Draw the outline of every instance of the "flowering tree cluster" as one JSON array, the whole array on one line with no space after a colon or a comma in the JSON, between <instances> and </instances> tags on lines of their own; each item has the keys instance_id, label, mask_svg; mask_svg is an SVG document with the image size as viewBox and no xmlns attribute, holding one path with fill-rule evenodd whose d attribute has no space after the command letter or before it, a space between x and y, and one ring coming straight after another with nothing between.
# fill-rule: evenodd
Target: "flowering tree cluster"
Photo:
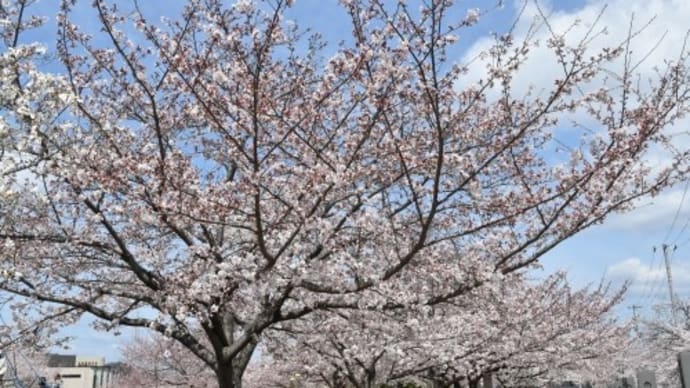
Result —
<instances>
[{"instance_id":1,"label":"flowering tree cluster","mask_svg":"<svg viewBox=\"0 0 690 388\"><path fill-rule=\"evenodd\" d=\"M480 386L483 377L492 375L505 386L539 386L566 380L600 382L612 381L622 364L617 356L628 353L631 345L629 326L617 323L610 310L620 299L622 292L610 293L604 288L572 290L561 272L534 285L514 275L494 285L478 287L452 304L437 305L430 309L381 311L343 310L318 312L300 320L273 327L264 335L259 358L249 366L243 383L249 387L378 387L415 382L424 387L432 382L439 386ZM146 337L137 337L122 348L125 360L135 360L128 371L119 376L119 383L133 388L158 385L210 386L213 371L183 347L162 336Z\"/></svg>"},{"instance_id":2,"label":"flowering tree cluster","mask_svg":"<svg viewBox=\"0 0 690 388\"><path fill-rule=\"evenodd\" d=\"M403 321L425 313L432 327L437 306L449 305L447 321L467 350L476 345L468 334L479 328L456 320L484 307L519 312L498 297L510 295L511 275L529 268L559 243L615 212L629 209L636 198L655 193L685 176L687 154L673 149L663 130L686 113L690 85L685 51L644 86L632 82L634 67L625 43L598 51L588 49L597 27L574 43L556 30L546 43L563 72L550 89L516 95L510 87L536 42L502 34L481 58L486 71L478 82L466 82L467 65L455 60L458 36L479 20L475 9L460 18L452 0L433 0L416 5L376 0L342 0L343 16L350 19L353 33L324 60L325 44L285 17L290 0L249 1L190 0L178 19L153 23L136 5L125 11L103 0L92 3L101 30L93 37L73 20L73 8L85 6L76 0L62 0L56 40L57 72L42 70L43 54L39 45L22 43L22 33L43 21L29 16L25 0L2 0L0 10L0 114L0 199L1 289L15 296L17 327L33 327L34 319L70 323L85 313L97 318L99 328L110 330L122 325L151 329L182 345L215 372L219 388L240 387L244 370L266 330L313 321L328 311L328 322L337 327L339 314L356 322L384 318L393 334L410 324ZM457 369L470 376L510 355L515 334L507 334L505 348ZM559 118L570 111L585 114L593 124L558 138ZM373 324L365 329L405 350L406 341ZM648 151L668 151L665 165L650 166L645 162ZM623 54L626 65L618 75L605 68ZM540 290L517 285L516 295Z\"/></svg>"},{"instance_id":3,"label":"flowering tree cluster","mask_svg":"<svg viewBox=\"0 0 690 388\"><path fill-rule=\"evenodd\" d=\"M625 352L616 362L620 365L619 369L630 370L644 368L655 371L659 382L671 386L681 386L678 359L679 353L690 349L690 305L687 300L675 299L672 304L654 305L653 317L639 318L636 324L637 328L635 339L629 352Z\"/></svg>"},{"instance_id":4,"label":"flowering tree cluster","mask_svg":"<svg viewBox=\"0 0 690 388\"><path fill-rule=\"evenodd\" d=\"M480 386L483 377L491 375L506 386L543 386L550 382L561 382L568 378L577 381L607 381L617 370L603 370L598 366L629 345L629 328L614 321L609 310L620 300L621 293L608 295L604 288L593 290L571 290L561 273L538 284L529 284L522 279L505 280L493 287L479 287L448 305L439 305L419 311L362 311L313 314L306 319L277 326L267 333L265 346L271 361L261 366L273 372L273 385L280 386L291 380L300 379L300 386L359 387L376 387L403 381L432 381L441 386Z\"/></svg>"},{"instance_id":5,"label":"flowering tree cluster","mask_svg":"<svg viewBox=\"0 0 690 388\"><path fill-rule=\"evenodd\" d=\"M673 387L681 385L678 357L680 353L690 350L690 306L686 300L675 299L672 303L653 305L652 315L636 317L626 325L629 329L628 334L618 339L623 341L620 351L598 352L597 356L587 362L584 369L572 371L563 371L562 376L567 376L576 381L611 381L615 378L635 376L640 370L648 370L653 372L659 385Z\"/></svg>"},{"instance_id":6,"label":"flowering tree cluster","mask_svg":"<svg viewBox=\"0 0 690 388\"><path fill-rule=\"evenodd\" d=\"M202 388L211 387L216 384L216 377L212 369L183 346L173 340L160 335L153 334L145 336L137 335L130 341L124 344L121 349L121 355L125 361L125 365L120 372L115 375L116 380L113 384L119 387L139 388L156 387L177 387L182 386L192 388Z\"/></svg>"}]
</instances>

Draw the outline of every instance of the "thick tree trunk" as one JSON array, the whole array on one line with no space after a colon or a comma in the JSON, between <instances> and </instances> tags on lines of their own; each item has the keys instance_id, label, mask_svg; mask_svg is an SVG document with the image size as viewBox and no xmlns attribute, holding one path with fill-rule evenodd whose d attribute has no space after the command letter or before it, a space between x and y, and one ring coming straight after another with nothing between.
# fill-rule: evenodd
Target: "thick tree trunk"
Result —
<instances>
[{"instance_id":1,"label":"thick tree trunk","mask_svg":"<svg viewBox=\"0 0 690 388\"><path fill-rule=\"evenodd\" d=\"M218 368L216 371L216 375L218 379L218 388L242 388L242 377L246 369L247 365L256 346L256 341L251 341L247 346L238 353L231 359L225 359L221 351L217 356Z\"/></svg>"},{"instance_id":2,"label":"thick tree trunk","mask_svg":"<svg viewBox=\"0 0 690 388\"><path fill-rule=\"evenodd\" d=\"M225 368L221 368L217 371L218 383L218 388L241 388L241 375L239 381L234 377L238 374L233 372L232 367L229 366Z\"/></svg>"},{"instance_id":3,"label":"thick tree trunk","mask_svg":"<svg viewBox=\"0 0 690 388\"><path fill-rule=\"evenodd\" d=\"M242 377L257 345L256 339L252 338L236 353L232 357L224 352L232 345L235 338L235 323L234 318L230 313L216 315L212 320L213 325L206 325L204 328L213 347L215 352L217 366L216 373L218 381L218 388L242 388Z\"/></svg>"},{"instance_id":4,"label":"thick tree trunk","mask_svg":"<svg viewBox=\"0 0 690 388\"><path fill-rule=\"evenodd\" d=\"M242 377L246 368L246 364L236 366L231 363L217 370L216 374L218 381L218 388L242 388Z\"/></svg>"},{"instance_id":5,"label":"thick tree trunk","mask_svg":"<svg viewBox=\"0 0 690 388\"><path fill-rule=\"evenodd\" d=\"M375 379L376 375L375 374L375 370L371 369L366 371L366 377L365 388L375 388Z\"/></svg>"}]
</instances>

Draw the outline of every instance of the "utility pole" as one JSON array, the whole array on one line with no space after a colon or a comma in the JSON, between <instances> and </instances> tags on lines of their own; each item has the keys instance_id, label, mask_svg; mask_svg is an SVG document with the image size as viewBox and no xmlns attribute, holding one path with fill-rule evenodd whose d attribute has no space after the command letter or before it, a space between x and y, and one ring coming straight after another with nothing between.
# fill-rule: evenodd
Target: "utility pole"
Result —
<instances>
[{"instance_id":1,"label":"utility pole","mask_svg":"<svg viewBox=\"0 0 690 388\"><path fill-rule=\"evenodd\" d=\"M677 299L674 292L672 280L672 272L670 262L672 253L677 249L676 244L672 247L666 244L662 244L662 250L664 258L666 270L668 287L672 313L672 318L674 325L677 321L676 317L677 313Z\"/></svg>"},{"instance_id":2,"label":"utility pole","mask_svg":"<svg viewBox=\"0 0 690 388\"><path fill-rule=\"evenodd\" d=\"M639 328L638 313L636 312L644 306L632 304L634 305L629 306L628 308L632 310L633 314L634 327L635 331L638 336L640 335Z\"/></svg>"}]
</instances>

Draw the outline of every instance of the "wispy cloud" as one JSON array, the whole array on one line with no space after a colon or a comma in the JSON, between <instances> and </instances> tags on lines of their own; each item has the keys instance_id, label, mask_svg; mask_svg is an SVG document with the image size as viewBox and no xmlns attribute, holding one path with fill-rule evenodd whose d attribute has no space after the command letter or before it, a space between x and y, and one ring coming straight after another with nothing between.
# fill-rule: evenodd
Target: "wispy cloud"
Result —
<instances>
[{"instance_id":1,"label":"wispy cloud","mask_svg":"<svg viewBox=\"0 0 690 388\"><path fill-rule=\"evenodd\" d=\"M627 280L632 282L630 292L631 296L638 298L659 300L659 298L668 299L668 290L667 275L662 253L658 249L656 255L646 261L636 257L628 258L612 265L608 269L608 277L614 281L620 281ZM690 263L676 259L671 260L671 270L675 293L680 295L684 295L690 292Z\"/></svg>"},{"instance_id":2,"label":"wispy cloud","mask_svg":"<svg viewBox=\"0 0 690 388\"><path fill-rule=\"evenodd\" d=\"M684 185L678 185L671 190L666 191L655 197L642 199L636 203L637 209L627 213L617 214L609 218L604 227L621 230L664 229L668 235L669 242L681 243L690 238L690 205L690 189L686 193Z\"/></svg>"}]
</instances>

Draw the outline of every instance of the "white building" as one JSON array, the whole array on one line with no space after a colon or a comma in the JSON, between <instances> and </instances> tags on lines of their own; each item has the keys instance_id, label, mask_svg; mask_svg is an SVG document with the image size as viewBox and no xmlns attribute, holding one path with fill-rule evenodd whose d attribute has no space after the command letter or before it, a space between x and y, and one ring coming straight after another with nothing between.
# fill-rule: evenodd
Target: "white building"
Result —
<instances>
[{"instance_id":1,"label":"white building","mask_svg":"<svg viewBox=\"0 0 690 388\"><path fill-rule=\"evenodd\" d=\"M102 357L96 357L69 355L50 354L48 360L48 380L59 384L59 388L116 388L112 385L113 375L113 371L111 366L105 364L105 359Z\"/></svg>"}]
</instances>

